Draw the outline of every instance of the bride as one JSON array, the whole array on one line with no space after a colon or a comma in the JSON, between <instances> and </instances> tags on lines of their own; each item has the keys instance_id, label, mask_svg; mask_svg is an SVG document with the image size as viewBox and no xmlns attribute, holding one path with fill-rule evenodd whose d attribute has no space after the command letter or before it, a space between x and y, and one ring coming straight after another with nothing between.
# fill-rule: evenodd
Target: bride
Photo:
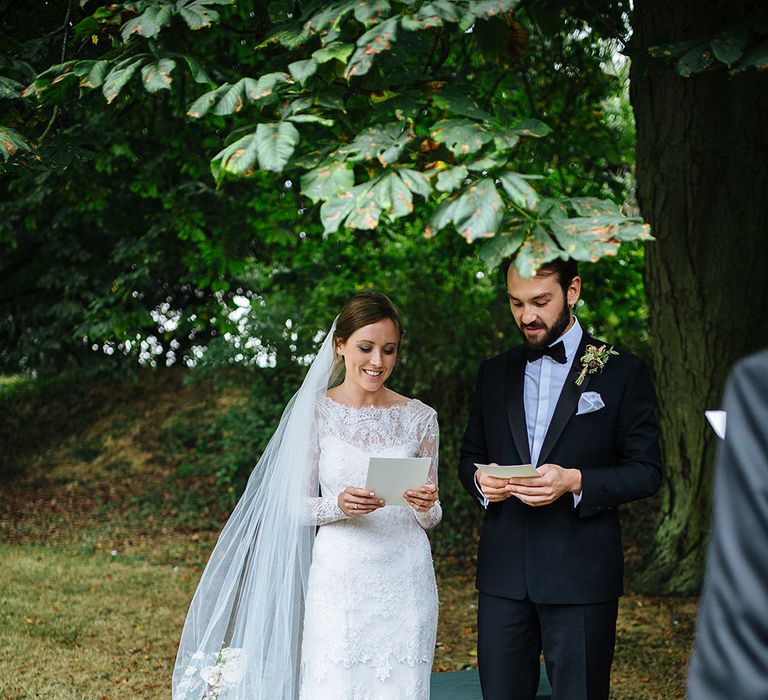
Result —
<instances>
[{"instance_id":1,"label":"bride","mask_svg":"<svg viewBox=\"0 0 768 700\"><path fill-rule=\"evenodd\" d=\"M424 530L437 524L442 516L437 487L438 427L434 410L417 400L404 397L384 387L396 363L402 330L397 310L385 295L366 291L353 297L342 310L251 476L245 492L221 534L202 577L185 622L173 677L173 700L324 700L428 699L437 620L437 594L429 544ZM391 506L364 488L369 456L431 457L428 483L403 495L410 507Z\"/></svg>"}]
</instances>

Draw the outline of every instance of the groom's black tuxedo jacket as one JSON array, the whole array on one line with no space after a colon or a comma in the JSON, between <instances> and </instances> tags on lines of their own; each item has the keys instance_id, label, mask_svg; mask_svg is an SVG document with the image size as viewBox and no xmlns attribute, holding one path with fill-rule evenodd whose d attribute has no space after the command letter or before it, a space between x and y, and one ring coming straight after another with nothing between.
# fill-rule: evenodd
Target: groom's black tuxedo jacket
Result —
<instances>
[{"instance_id":1,"label":"groom's black tuxedo jacket","mask_svg":"<svg viewBox=\"0 0 768 700\"><path fill-rule=\"evenodd\" d=\"M564 385L541 450L538 464L550 463L582 470L583 497L576 508L569 492L548 506L530 507L513 497L487 506L478 550L477 587L482 593L546 604L583 604L616 599L623 591L623 554L617 505L654 494L662 483L655 396L649 372L639 358L624 350L609 359L602 372L587 376L580 386L575 385L586 345L604 344L584 334ZM476 463L520 464L530 462L523 398L526 358L523 346L519 346L483 362L479 370L475 396L461 450L459 474L466 491L479 500L474 478ZM600 393L604 408L576 416L580 395L586 391Z\"/></svg>"}]
</instances>

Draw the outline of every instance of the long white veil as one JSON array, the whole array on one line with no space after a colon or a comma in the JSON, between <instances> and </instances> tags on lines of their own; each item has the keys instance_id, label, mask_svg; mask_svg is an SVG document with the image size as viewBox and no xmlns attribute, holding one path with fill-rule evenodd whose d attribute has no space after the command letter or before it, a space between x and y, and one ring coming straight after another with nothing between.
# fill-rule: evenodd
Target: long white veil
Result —
<instances>
[{"instance_id":1,"label":"long white veil","mask_svg":"<svg viewBox=\"0 0 768 700\"><path fill-rule=\"evenodd\" d=\"M333 324L301 386L285 408L278 427L253 470L244 493L222 531L197 588L184 625L173 675L173 700L295 700L299 691L299 658L306 588L315 528L308 516L308 498L318 496L317 471L313 466L317 458L313 444L315 432L315 406L318 395L327 389L334 371Z\"/></svg>"}]
</instances>

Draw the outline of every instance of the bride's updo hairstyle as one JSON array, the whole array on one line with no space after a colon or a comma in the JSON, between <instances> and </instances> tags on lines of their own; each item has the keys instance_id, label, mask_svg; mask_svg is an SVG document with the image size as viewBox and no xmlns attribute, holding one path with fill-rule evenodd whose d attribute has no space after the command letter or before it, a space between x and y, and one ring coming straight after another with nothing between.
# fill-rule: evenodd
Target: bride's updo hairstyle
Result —
<instances>
[{"instance_id":1,"label":"bride's updo hairstyle","mask_svg":"<svg viewBox=\"0 0 768 700\"><path fill-rule=\"evenodd\" d=\"M345 343L354 332L361 328L385 319L393 320L397 333L399 342L404 332L399 311L392 301L383 293L374 291L365 291L357 294L348 301L338 316L334 333L334 344L338 342ZM343 358L336 356L336 371L343 370Z\"/></svg>"}]
</instances>

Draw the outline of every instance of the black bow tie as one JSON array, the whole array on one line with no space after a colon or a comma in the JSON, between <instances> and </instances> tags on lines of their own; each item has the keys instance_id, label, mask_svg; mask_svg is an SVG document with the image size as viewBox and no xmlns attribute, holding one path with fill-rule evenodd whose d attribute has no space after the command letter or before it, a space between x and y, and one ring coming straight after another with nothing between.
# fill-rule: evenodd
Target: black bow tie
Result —
<instances>
[{"instance_id":1,"label":"black bow tie","mask_svg":"<svg viewBox=\"0 0 768 700\"><path fill-rule=\"evenodd\" d=\"M527 362L533 362L538 360L545 355L547 355L557 362L564 365L567 361L566 354L563 341L559 341L553 345L541 348L532 348L525 346Z\"/></svg>"}]
</instances>

